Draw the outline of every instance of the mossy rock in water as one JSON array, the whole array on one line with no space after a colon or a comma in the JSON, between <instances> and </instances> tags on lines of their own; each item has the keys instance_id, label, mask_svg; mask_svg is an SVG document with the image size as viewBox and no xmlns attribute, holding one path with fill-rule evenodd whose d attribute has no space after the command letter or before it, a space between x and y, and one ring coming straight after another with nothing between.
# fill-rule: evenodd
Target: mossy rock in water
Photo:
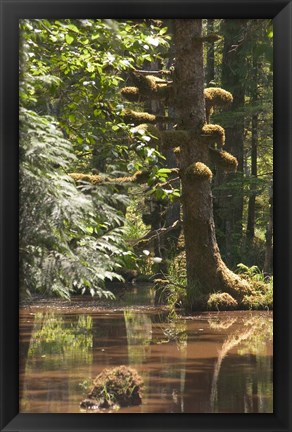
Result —
<instances>
[{"instance_id":1,"label":"mossy rock in water","mask_svg":"<svg viewBox=\"0 0 292 432\"><path fill-rule=\"evenodd\" d=\"M214 293L210 295L208 299L207 304L208 309L215 310L233 310L237 308L238 307L238 303L237 302L232 296L225 292L221 293Z\"/></svg>"},{"instance_id":2,"label":"mossy rock in water","mask_svg":"<svg viewBox=\"0 0 292 432\"><path fill-rule=\"evenodd\" d=\"M110 369L105 369L95 378L93 387L89 393L87 398L80 403L80 407L83 409L88 409L95 410L105 408L105 409L112 408L122 407L141 404L142 400L143 380L135 369L125 366L121 366Z\"/></svg>"}]
</instances>

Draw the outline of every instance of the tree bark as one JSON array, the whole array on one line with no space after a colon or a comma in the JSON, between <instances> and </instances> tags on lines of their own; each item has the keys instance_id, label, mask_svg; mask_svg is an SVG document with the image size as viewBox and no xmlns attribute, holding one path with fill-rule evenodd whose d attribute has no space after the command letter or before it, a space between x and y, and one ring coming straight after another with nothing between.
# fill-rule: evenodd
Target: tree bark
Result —
<instances>
[{"instance_id":1,"label":"tree bark","mask_svg":"<svg viewBox=\"0 0 292 432\"><path fill-rule=\"evenodd\" d=\"M265 274L269 274L272 272L273 266L273 184L272 182L270 189L269 210L269 219L266 230L266 241L265 258L263 271Z\"/></svg>"},{"instance_id":2,"label":"tree bark","mask_svg":"<svg viewBox=\"0 0 292 432\"><path fill-rule=\"evenodd\" d=\"M226 246L225 256L229 264L234 264L235 251L239 249L239 245L241 241L242 235L243 199L243 187L240 180L243 172L244 148L244 114L242 109L244 105L245 95L245 85L244 72L246 65L246 57L243 52L246 28L248 20L223 20L222 27L222 31L224 35L224 42L222 68L222 87L233 94L233 100L232 109L235 114L231 124L227 124L225 128L226 138L225 145L225 149L236 157L238 161L238 170L237 174L227 174L225 181L237 181L238 185L236 189L234 188L224 192L228 197L228 201L223 200L219 204L227 218L226 223L231 231L231 236L230 240ZM226 236L226 226L221 227ZM227 245L232 245L230 250Z\"/></svg>"},{"instance_id":3,"label":"tree bark","mask_svg":"<svg viewBox=\"0 0 292 432\"><path fill-rule=\"evenodd\" d=\"M248 212L247 227L246 234L248 239L252 240L255 236L255 215L256 193L255 186L251 185L250 189L251 193L248 204ZM257 156L258 134L257 130L258 126L258 115L254 114L252 117L252 137L251 160L251 174L253 178L257 178Z\"/></svg>"},{"instance_id":4,"label":"tree bark","mask_svg":"<svg viewBox=\"0 0 292 432\"><path fill-rule=\"evenodd\" d=\"M251 176L256 179L257 176L257 159L258 137L258 113L254 113L252 116L252 131L251 154ZM251 194L249 198L248 209L248 214L247 227L246 234L248 239L252 240L255 236L255 215L256 193L256 189L255 185L251 185L250 190ZM253 54L253 60L254 82L253 80L254 85L252 98L254 103L258 101L257 86L258 70L257 60Z\"/></svg>"},{"instance_id":5,"label":"tree bark","mask_svg":"<svg viewBox=\"0 0 292 432\"><path fill-rule=\"evenodd\" d=\"M215 75L215 57L214 42L211 42L208 44L207 55L206 77L207 86L208 86L214 81ZM214 33L214 19L208 19L207 25L207 29L209 35Z\"/></svg>"},{"instance_id":6,"label":"tree bark","mask_svg":"<svg viewBox=\"0 0 292 432\"><path fill-rule=\"evenodd\" d=\"M230 271L222 261L216 239L215 232L211 186L212 173L208 167L209 163L209 153L208 146L201 139L201 129L205 122L204 83L203 54L203 44L201 40L202 20L198 19L187 20L176 20L174 34L176 63L175 64L174 87L176 106L176 112L178 119L178 128L188 131L189 139L181 143L181 162L183 221L185 239L187 272L187 288L190 293L195 293L196 296L208 294L215 291L227 292L237 299L241 299L243 295L249 292L249 284Z\"/></svg>"}]
</instances>

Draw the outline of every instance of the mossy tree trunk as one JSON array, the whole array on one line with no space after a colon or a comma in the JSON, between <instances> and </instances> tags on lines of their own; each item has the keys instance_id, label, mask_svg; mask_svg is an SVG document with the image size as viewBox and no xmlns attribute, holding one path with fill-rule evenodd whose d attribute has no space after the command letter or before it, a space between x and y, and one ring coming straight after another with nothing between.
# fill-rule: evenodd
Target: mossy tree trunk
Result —
<instances>
[{"instance_id":1,"label":"mossy tree trunk","mask_svg":"<svg viewBox=\"0 0 292 432\"><path fill-rule=\"evenodd\" d=\"M205 122L203 50L203 43L200 39L202 30L202 20L196 19L194 20L175 20L174 40L175 44L175 65L174 86L176 109L176 114L178 118L178 129L183 129L188 132L189 139L181 143L181 151L180 155L182 188L183 222L185 241L187 269L187 288L190 293L194 292L196 296L208 294L214 291L220 291L227 292L239 300L249 291L249 285L228 269L222 261L216 239L213 215L213 207L211 187L212 172L209 168L209 150L208 146L201 136L201 130Z\"/></svg>"}]
</instances>

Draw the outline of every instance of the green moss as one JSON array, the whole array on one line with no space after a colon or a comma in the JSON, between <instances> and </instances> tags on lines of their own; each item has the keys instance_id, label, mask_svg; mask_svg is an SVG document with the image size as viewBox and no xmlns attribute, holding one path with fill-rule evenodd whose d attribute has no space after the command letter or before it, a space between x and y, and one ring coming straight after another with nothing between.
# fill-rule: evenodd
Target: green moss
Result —
<instances>
[{"instance_id":1,"label":"green moss","mask_svg":"<svg viewBox=\"0 0 292 432\"><path fill-rule=\"evenodd\" d=\"M114 183L124 183L135 182L135 178L132 176L124 176L126 177L109 178L106 180Z\"/></svg>"},{"instance_id":2,"label":"green moss","mask_svg":"<svg viewBox=\"0 0 292 432\"><path fill-rule=\"evenodd\" d=\"M206 88L204 91L206 109L206 113L207 121L209 124L209 119L215 107L221 107L230 105L233 101L233 97L231 93L227 91L220 88Z\"/></svg>"},{"instance_id":3,"label":"green moss","mask_svg":"<svg viewBox=\"0 0 292 432\"><path fill-rule=\"evenodd\" d=\"M168 279L154 279L154 283L156 288L160 286L165 286L171 283L170 282Z\"/></svg>"},{"instance_id":4,"label":"green moss","mask_svg":"<svg viewBox=\"0 0 292 432\"><path fill-rule=\"evenodd\" d=\"M217 34L213 33L211 33L205 36L198 37L194 37L194 41L197 42L207 42L212 43L217 41L221 39L221 37Z\"/></svg>"},{"instance_id":5,"label":"green moss","mask_svg":"<svg viewBox=\"0 0 292 432\"><path fill-rule=\"evenodd\" d=\"M123 97L129 101L134 102L139 102L140 98L140 93L138 88L136 87L125 87L121 89L121 93Z\"/></svg>"},{"instance_id":6,"label":"green moss","mask_svg":"<svg viewBox=\"0 0 292 432\"><path fill-rule=\"evenodd\" d=\"M158 77L149 74L149 75L140 74L139 72L134 72L132 77L135 85L138 89L139 95L145 98L164 98L162 99L168 98L172 90L171 82L168 82ZM138 94L136 90L129 90L125 91L125 95L123 89L121 93L127 97L129 93L131 93L130 97L134 97L133 94L134 93Z\"/></svg>"},{"instance_id":7,"label":"green moss","mask_svg":"<svg viewBox=\"0 0 292 432\"><path fill-rule=\"evenodd\" d=\"M95 378L93 387L88 395L88 399L82 401L80 405L86 409L86 405L90 405L90 400L94 407L89 406L91 409L104 408L109 408L115 406L122 406L139 405L142 401L143 380L135 369L125 366L120 366L118 367L104 370Z\"/></svg>"},{"instance_id":8,"label":"green moss","mask_svg":"<svg viewBox=\"0 0 292 432\"><path fill-rule=\"evenodd\" d=\"M166 130L161 133L162 137L162 143L163 147L168 148L173 148L179 146L184 142L188 141L189 140L189 136L187 132L183 130Z\"/></svg>"},{"instance_id":9,"label":"green moss","mask_svg":"<svg viewBox=\"0 0 292 432\"><path fill-rule=\"evenodd\" d=\"M228 293L222 292L224 293L214 293L210 295L207 301L207 305L208 309L215 310L232 310L237 309L238 305L237 301L230 295Z\"/></svg>"},{"instance_id":10,"label":"green moss","mask_svg":"<svg viewBox=\"0 0 292 432\"><path fill-rule=\"evenodd\" d=\"M216 166L220 166L224 171L230 172L234 172L237 170L238 162L236 158L228 152L221 150L214 149L210 148L209 151L210 157L212 161Z\"/></svg>"},{"instance_id":11,"label":"green moss","mask_svg":"<svg viewBox=\"0 0 292 432\"><path fill-rule=\"evenodd\" d=\"M180 146L176 147L173 150L173 152L175 156L177 162L179 165L180 160L180 156L181 150Z\"/></svg>"},{"instance_id":12,"label":"green moss","mask_svg":"<svg viewBox=\"0 0 292 432\"><path fill-rule=\"evenodd\" d=\"M102 183L105 179L105 178L99 175L91 175L79 173L70 173L69 175L75 182L79 182L79 181L83 182L87 182L93 184L97 184Z\"/></svg>"},{"instance_id":13,"label":"green moss","mask_svg":"<svg viewBox=\"0 0 292 432\"><path fill-rule=\"evenodd\" d=\"M133 176L115 177L110 178L108 177L104 177L97 175L91 175L79 173L73 173L69 174L71 178L75 180L75 182L87 182L92 184L95 185L105 182L118 183L136 183L140 184L145 183L148 181L149 177L149 173L145 171L137 171Z\"/></svg>"},{"instance_id":14,"label":"green moss","mask_svg":"<svg viewBox=\"0 0 292 432\"><path fill-rule=\"evenodd\" d=\"M141 74L134 72L132 77L135 84L139 89L142 94L147 94L155 92L157 89L157 80L154 76Z\"/></svg>"},{"instance_id":15,"label":"green moss","mask_svg":"<svg viewBox=\"0 0 292 432\"><path fill-rule=\"evenodd\" d=\"M136 124L145 123L155 123L156 121L156 117L155 115L144 112L137 112L129 109L125 109L122 113L122 115L124 118L125 123L132 123Z\"/></svg>"},{"instance_id":16,"label":"green moss","mask_svg":"<svg viewBox=\"0 0 292 432\"><path fill-rule=\"evenodd\" d=\"M232 103L233 101L233 97L231 93L223 89L213 87L215 88L205 88L204 93L206 105L215 107L219 107L228 105Z\"/></svg>"},{"instance_id":17,"label":"green moss","mask_svg":"<svg viewBox=\"0 0 292 432\"><path fill-rule=\"evenodd\" d=\"M253 283L252 288L253 292L249 295L245 295L242 300L241 305L243 308L248 309L259 310L268 309L273 310L273 289L272 285L268 284L261 284L261 286Z\"/></svg>"},{"instance_id":18,"label":"green moss","mask_svg":"<svg viewBox=\"0 0 292 432\"><path fill-rule=\"evenodd\" d=\"M225 142L225 132L224 128L219 125L209 124L205 124L202 128L201 132L202 132L201 136L206 140L209 145L213 145L213 144L217 143L218 147L222 148L224 146Z\"/></svg>"},{"instance_id":19,"label":"green moss","mask_svg":"<svg viewBox=\"0 0 292 432\"><path fill-rule=\"evenodd\" d=\"M185 174L189 179L196 180L202 180L200 181L207 180L211 180L212 178L212 172L204 163L198 162L192 164L186 169Z\"/></svg>"}]
</instances>

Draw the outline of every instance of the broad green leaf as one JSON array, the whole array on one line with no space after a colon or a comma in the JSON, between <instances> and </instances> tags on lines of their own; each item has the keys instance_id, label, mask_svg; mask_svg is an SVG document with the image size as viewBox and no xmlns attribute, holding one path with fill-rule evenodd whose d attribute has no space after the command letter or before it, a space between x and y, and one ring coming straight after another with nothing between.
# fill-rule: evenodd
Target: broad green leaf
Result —
<instances>
[{"instance_id":1,"label":"broad green leaf","mask_svg":"<svg viewBox=\"0 0 292 432\"><path fill-rule=\"evenodd\" d=\"M66 42L70 45L74 40L74 37L68 34L66 34L65 38Z\"/></svg>"}]
</instances>

